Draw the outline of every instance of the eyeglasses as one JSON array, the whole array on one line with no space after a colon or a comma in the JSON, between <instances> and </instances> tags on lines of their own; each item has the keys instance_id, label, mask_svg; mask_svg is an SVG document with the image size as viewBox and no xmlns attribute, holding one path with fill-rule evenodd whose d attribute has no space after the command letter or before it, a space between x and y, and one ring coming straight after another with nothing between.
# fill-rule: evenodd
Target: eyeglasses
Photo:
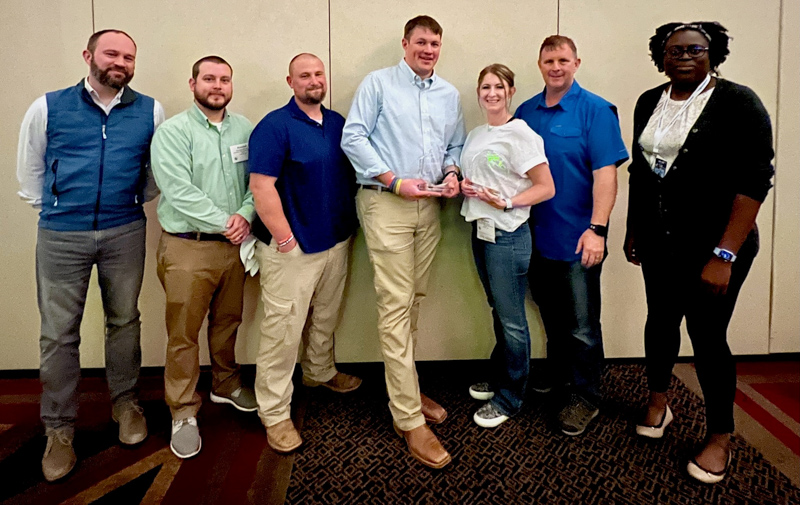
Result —
<instances>
[{"instance_id":1,"label":"eyeglasses","mask_svg":"<svg viewBox=\"0 0 800 505\"><path fill-rule=\"evenodd\" d=\"M698 45L691 45L686 47L678 46L671 46L665 49L666 56L671 59L680 59L685 53L691 58L698 58L708 51L709 48Z\"/></svg>"}]
</instances>

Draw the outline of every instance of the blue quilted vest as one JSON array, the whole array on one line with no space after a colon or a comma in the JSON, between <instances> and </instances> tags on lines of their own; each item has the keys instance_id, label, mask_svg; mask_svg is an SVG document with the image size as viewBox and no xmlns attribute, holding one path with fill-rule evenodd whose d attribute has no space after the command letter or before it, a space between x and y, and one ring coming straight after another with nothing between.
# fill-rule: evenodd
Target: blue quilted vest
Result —
<instances>
[{"instance_id":1,"label":"blue quilted vest","mask_svg":"<svg viewBox=\"0 0 800 505\"><path fill-rule=\"evenodd\" d=\"M59 231L75 231L98 230L124 225L144 217L142 206L149 156L150 142L154 132L154 100L125 87L120 102L108 115L95 104L81 80L76 86L45 94L48 108L46 163L39 227Z\"/></svg>"}]
</instances>

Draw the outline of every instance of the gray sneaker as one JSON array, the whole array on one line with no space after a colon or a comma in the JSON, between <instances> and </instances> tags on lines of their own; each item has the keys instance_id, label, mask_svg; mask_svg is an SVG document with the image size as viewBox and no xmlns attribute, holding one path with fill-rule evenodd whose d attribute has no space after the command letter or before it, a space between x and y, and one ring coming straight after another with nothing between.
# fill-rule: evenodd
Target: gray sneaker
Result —
<instances>
[{"instance_id":1,"label":"gray sneaker","mask_svg":"<svg viewBox=\"0 0 800 505\"><path fill-rule=\"evenodd\" d=\"M62 429L56 429L46 428L47 443L42 460L42 471L46 480L51 482L64 477L74 468L77 460L73 447L73 434L70 430Z\"/></svg>"},{"instance_id":2,"label":"gray sneaker","mask_svg":"<svg viewBox=\"0 0 800 505\"><path fill-rule=\"evenodd\" d=\"M508 420L509 417L501 413L491 402L487 402L474 414L473 419L479 426L486 428L492 428L497 426Z\"/></svg>"},{"instance_id":3,"label":"gray sneaker","mask_svg":"<svg viewBox=\"0 0 800 505\"><path fill-rule=\"evenodd\" d=\"M567 403L557 415L557 420L561 430L565 435L576 436L582 434L593 419L597 417L600 410L579 395L572 393Z\"/></svg>"},{"instance_id":4,"label":"gray sneaker","mask_svg":"<svg viewBox=\"0 0 800 505\"><path fill-rule=\"evenodd\" d=\"M258 406L253 389L245 387L240 387L228 395L210 393L210 398L213 403L226 403L231 405L240 411L249 412L257 411Z\"/></svg>"},{"instance_id":5,"label":"gray sneaker","mask_svg":"<svg viewBox=\"0 0 800 505\"><path fill-rule=\"evenodd\" d=\"M172 431L170 447L173 453L180 458L184 459L194 456L200 452L201 446L201 439L195 416L178 420L173 420L172 425Z\"/></svg>"},{"instance_id":6,"label":"gray sneaker","mask_svg":"<svg viewBox=\"0 0 800 505\"><path fill-rule=\"evenodd\" d=\"M469 389L469 393L471 397L477 400L490 400L495 395L491 388L488 382L482 382L471 385Z\"/></svg>"},{"instance_id":7,"label":"gray sneaker","mask_svg":"<svg viewBox=\"0 0 800 505\"><path fill-rule=\"evenodd\" d=\"M143 410L138 404L136 400L132 400L119 403L114 405L112 411L112 419L119 424L119 439L123 444L132 445L140 443L147 437L148 433L146 421L143 415Z\"/></svg>"}]
</instances>

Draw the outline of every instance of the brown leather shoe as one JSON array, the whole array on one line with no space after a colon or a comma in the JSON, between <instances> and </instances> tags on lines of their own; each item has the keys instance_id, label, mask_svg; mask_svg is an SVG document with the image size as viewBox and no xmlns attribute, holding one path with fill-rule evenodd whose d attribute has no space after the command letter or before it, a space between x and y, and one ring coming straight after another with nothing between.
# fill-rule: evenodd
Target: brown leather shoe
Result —
<instances>
[{"instance_id":1,"label":"brown leather shoe","mask_svg":"<svg viewBox=\"0 0 800 505\"><path fill-rule=\"evenodd\" d=\"M421 393L421 407L422 413L426 421L432 424L441 424L447 417L447 411L440 405L425 395Z\"/></svg>"},{"instance_id":2,"label":"brown leather shoe","mask_svg":"<svg viewBox=\"0 0 800 505\"><path fill-rule=\"evenodd\" d=\"M272 426L266 427L267 436L267 440L270 447L277 452L285 454L293 451L299 447L302 443L302 439L293 424L292 419L286 419Z\"/></svg>"},{"instance_id":3,"label":"brown leather shoe","mask_svg":"<svg viewBox=\"0 0 800 505\"><path fill-rule=\"evenodd\" d=\"M409 431L402 431L397 425L393 423L394 429L398 435L404 438L407 444L409 451L414 458L424 465L436 469L440 469L450 463L452 459L450 454L446 451L426 423Z\"/></svg>"},{"instance_id":4,"label":"brown leather shoe","mask_svg":"<svg viewBox=\"0 0 800 505\"><path fill-rule=\"evenodd\" d=\"M337 372L333 378L326 382L318 382L302 376L302 382L304 386L311 387L323 386L337 393L345 393L353 391L361 385L362 381L360 378L340 372Z\"/></svg>"}]
</instances>

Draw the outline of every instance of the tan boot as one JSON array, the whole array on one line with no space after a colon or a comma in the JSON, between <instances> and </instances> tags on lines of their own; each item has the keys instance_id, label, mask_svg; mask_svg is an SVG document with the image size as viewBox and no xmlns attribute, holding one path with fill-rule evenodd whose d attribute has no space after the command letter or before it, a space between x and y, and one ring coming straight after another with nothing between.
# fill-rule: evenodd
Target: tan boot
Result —
<instances>
[{"instance_id":1,"label":"tan boot","mask_svg":"<svg viewBox=\"0 0 800 505\"><path fill-rule=\"evenodd\" d=\"M119 432L118 436L121 443L128 445L134 445L140 443L147 437L148 433L146 421L143 414L143 410L135 400L113 405L112 414L112 419L119 424Z\"/></svg>"},{"instance_id":2,"label":"tan boot","mask_svg":"<svg viewBox=\"0 0 800 505\"><path fill-rule=\"evenodd\" d=\"M42 469L45 479L51 482L64 477L74 468L77 460L73 447L73 434L63 429L48 429L46 430L47 442L42 461Z\"/></svg>"},{"instance_id":3,"label":"tan boot","mask_svg":"<svg viewBox=\"0 0 800 505\"><path fill-rule=\"evenodd\" d=\"M441 424L447 417L447 411L440 405L425 395L420 393L421 401L421 409L426 421L432 424Z\"/></svg>"},{"instance_id":4,"label":"tan boot","mask_svg":"<svg viewBox=\"0 0 800 505\"><path fill-rule=\"evenodd\" d=\"M312 380L303 376L302 380L303 386L312 387L323 386L335 392L342 393L350 392L356 389L361 385L362 381L360 378L339 372L337 372L333 378L326 382L320 382Z\"/></svg>"},{"instance_id":5,"label":"tan boot","mask_svg":"<svg viewBox=\"0 0 800 505\"><path fill-rule=\"evenodd\" d=\"M267 435L267 440L270 447L277 452L285 454L293 451L299 447L302 443L302 439L293 424L292 419L286 419L272 426L266 427Z\"/></svg>"},{"instance_id":6,"label":"tan boot","mask_svg":"<svg viewBox=\"0 0 800 505\"><path fill-rule=\"evenodd\" d=\"M407 444L409 451L413 457L421 463L431 468L440 469L450 463L452 458L426 424L420 426L408 431L403 431L394 423L394 428L398 435L404 438Z\"/></svg>"}]
</instances>

